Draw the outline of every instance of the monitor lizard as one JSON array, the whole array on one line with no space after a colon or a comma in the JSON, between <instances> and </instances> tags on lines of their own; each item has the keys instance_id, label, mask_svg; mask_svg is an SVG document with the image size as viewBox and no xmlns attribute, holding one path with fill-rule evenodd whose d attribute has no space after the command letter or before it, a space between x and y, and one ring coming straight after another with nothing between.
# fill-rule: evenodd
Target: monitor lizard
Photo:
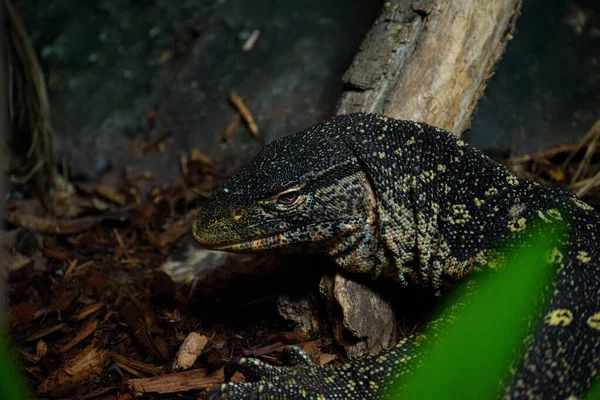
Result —
<instances>
[{"instance_id":1,"label":"monitor lizard","mask_svg":"<svg viewBox=\"0 0 600 400\"><path fill-rule=\"evenodd\" d=\"M401 286L413 281L439 295L470 273L497 267L500 243L532 231L544 236L556 221L569 221L569 230L562 239L563 247L554 249L547 261L558 269L537 324L526 341L520 363L513 370L501 397L513 399L578 399L588 390L600 368L600 214L569 191L549 188L518 177L451 133L422 123L398 120L372 114L351 114L332 118L305 130L273 141L248 165L217 188L200 211L193 228L194 238L206 248L232 252L266 251L323 254L333 258L339 267L350 272L395 279ZM335 367L312 365L308 356L296 348L287 349L287 366L277 367L252 358L236 358L226 367L226 376L237 370L244 374L247 382L230 382L208 392L207 399L335 399L368 399L381 397L382 389L406 375L409 361L419 356L420 344L429 337L419 333L405 338L392 349Z\"/></svg>"}]
</instances>

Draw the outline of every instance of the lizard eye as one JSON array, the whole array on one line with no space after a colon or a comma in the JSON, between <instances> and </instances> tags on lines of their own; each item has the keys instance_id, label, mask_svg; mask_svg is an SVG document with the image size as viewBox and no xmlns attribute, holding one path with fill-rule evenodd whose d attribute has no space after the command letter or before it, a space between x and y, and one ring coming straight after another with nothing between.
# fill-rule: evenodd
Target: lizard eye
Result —
<instances>
[{"instance_id":1,"label":"lizard eye","mask_svg":"<svg viewBox=\"0 0 600 400\"><path fill-rule=\"evenodd\" d=\"M290 205L294 203L298 200L299 196L299 195L298 191L290 191L292 192L287 192L282 194L277 198L277 202L280 204L285 205Z\"/></svg>"}]
</instances>

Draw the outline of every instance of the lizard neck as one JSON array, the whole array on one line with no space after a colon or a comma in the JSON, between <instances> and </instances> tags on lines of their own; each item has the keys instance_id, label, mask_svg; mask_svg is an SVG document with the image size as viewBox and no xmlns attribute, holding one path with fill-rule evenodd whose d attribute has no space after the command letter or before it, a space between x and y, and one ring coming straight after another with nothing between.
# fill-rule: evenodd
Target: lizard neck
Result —
<instances>
[{"instance_id":1,"label":"lizard neck","mask_svg":"<svg viewBox=\"0 0 600 400\"><path fill-rule=\"evenodd\" d=\"M461 268L479 253L483 242L488 245L486 235L498 228L485 225L485 214L496 212L483 206L491 201L513 191L514 187L522 182L504 168L452 134L426 124L392 120L381 117L355 124L342 139L352 150L361 163L371 184L376 201L375 211L376 247L382 248L388 265L383 267L384 274L391 275L402 283L412 280L439 293L441 287L455 277L454 270L466 271L468 267Z\"/></svg>"},{"instance_id":2,"label":"lizard neck","mask_svg":"<svg viewBox=\"0 0 600 400\"><path fill-rule=\"evenodd\" d=\"M328 250L328 255L333 258L337 265L344 270L354 273L367 273L375 278L379 276L384 267L388 262L379 237L377 233L377 200L366 174L367 173L363 173L359 182L361 188L361 192L364 198L363 203L362 215L356 220L360 221L354 229L338 238Z\"/></svg>"}]
</instances>

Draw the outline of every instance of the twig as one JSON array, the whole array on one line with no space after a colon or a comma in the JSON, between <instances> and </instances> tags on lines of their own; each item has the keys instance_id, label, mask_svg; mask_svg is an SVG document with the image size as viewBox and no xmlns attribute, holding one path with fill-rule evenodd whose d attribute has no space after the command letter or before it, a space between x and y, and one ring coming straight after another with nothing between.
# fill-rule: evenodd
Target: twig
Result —
<instances>
[{"instance_id":1,"label":"twig","mask_svg":"<svg viewBox=\"0 0 600 400\"><path fill-rule=\"evenodd\" d=\"M230 101L238 111L246 122L250 131L255 138L258 138L259 130L250 111L245 104L241 97L234 92L232 92L230 96Z\"/></svg>"}]
</instances>

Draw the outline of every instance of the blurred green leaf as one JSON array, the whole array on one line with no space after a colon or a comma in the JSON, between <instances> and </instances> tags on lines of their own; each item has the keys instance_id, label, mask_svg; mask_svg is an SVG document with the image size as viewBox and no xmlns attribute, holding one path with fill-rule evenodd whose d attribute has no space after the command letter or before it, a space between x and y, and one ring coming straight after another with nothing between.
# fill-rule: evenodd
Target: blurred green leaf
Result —
<instances>
[{"instance_id":1,"label":"blurred green leaf","mask_svg":"<svg viewBox=\"0 0 600 400\"><path fill-rule=\"evenodd\" d=\"M5 400L22 400L32 398L25 382L25 380L20 374L15 361L9 347L8 341L4 329L0 329L0 399Z\"/></svg>"},{"instance_id":2,"label":"blurred green leaf","mask_svg":"<svg viewBox=\"0 0 600 400\"><path fill-rule=\"evenodd\" d=\"M505 255L507 262L502 269L478 279L478 288L453 324L445 321L438 341L426 348L420 365L406 381L398 383L394 398L405 400L449 399L474 400L491 399L500 396L502 378L507 378L508 367L527 333L527 317L535 313L536 301L541 298L543 289L556 272L544 261L548 252L557 246L559 235L564 227L559 227L552 238L535 235L526 249ZM457 301L456 296L451 296L448 304Z\"/></svg>"},{"instance_id":3,"label":"blurred green leaf","mask_svg":"<svg viewBox=\"0 0 600 400\"><path fill-rule=\"evenodd\" d=\"M592 387L585 397L586 400L595 400L600 399L600 379L597 378L594 385Z\"/></svg>"}]
</instances>

